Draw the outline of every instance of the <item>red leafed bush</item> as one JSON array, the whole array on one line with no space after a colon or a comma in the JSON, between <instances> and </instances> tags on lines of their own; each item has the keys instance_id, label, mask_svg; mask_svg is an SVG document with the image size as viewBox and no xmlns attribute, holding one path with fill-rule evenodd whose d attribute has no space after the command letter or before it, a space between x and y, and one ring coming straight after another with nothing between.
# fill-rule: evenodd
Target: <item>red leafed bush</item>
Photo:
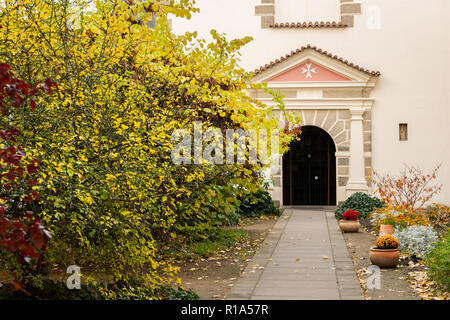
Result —
<instances>
[{"instance_id":1,"label":"red leafed bush","mask_svg":"<svg viewBox=\"0 0 450 320\"><path fill-rule=\"evenodd\" d=\"M358 216L361 214L359 212L352 210L346 210L348 211L344 212L343 216L342 216L344 220L350 220L354 221L358 220Z\"/></svg>"},{"instance_id":2,"label":"red leafed bush","mask_svg":"<svg viewBox=\"0 0 450 320\"><path fill-rule=\"evenodd\" d=\"M3 274L9 271L14 275L10 282L16 289L20 289L17 281L24 278L24 270L31 270L30 266L34 263L37 264L40 257L46 246L46 239L50 237L50 233L45 227L43 221L37 217L34 211L39 206L40 196L33 188L37 183L37 174L39 166L39 160L27 156L23 147L19 145L20 131L9 123L13 117L14 109L27 106L34 110L36 106L34 99L42 93L51 93L56 84L49 80L37 85L32 89L27 83L14 77L8 64L2 63L0 67L0 109L2 117L0 117L0 238L0 259L7 264L0 266L0 270ZM4 268L15 270L2 270Z\"/></svg>"},{"instance_id":3,"label":"red leafed bush","mask_svg":"<svg viewBox=\"0 0 450 320\"><path fill-rule=\"evenodd\" d=\"M17 218L11 218L6 215L4 207L1 207L0 212L4 212L0 214L0 247L12 253L16 253L17 257L17 261L19 264L30 263L33 258L39 258L40 254L40 250L45 250L45 236L50 238L50 233L45 228L43 221L39 218L35 218L33 212L28 211L23 219Z\"/></svg>"},{"instance_id":4,"label":"red leafed bush","mask_svg":"<svg viewBox=\"0 0 450 320\"><path fill-rule=\"evenodd\" d=\"M436 165L428 174L422 169L418 167L405 165L405 167L398 176L394 176L388 173L388 174L383 175L376 172L373 172L372 180L376 185L382 201L393 204L394 206L414 210L423 206L442 190L442 184L433 182L437 179L437 174L441 166L442 165Z\"/></svg>"}]
</instances>

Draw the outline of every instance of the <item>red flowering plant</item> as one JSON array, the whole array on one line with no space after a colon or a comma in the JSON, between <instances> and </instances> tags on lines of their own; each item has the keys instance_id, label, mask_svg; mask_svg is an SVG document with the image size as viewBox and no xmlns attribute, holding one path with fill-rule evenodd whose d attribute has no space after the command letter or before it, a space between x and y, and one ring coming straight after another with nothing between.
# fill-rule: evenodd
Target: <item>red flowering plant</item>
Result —
<instances>
[{"instance_id":1,"label":"red flowering plant","mask_svg":"<svg viewBox=\"0 0 450 320\"><path fill-rule=\"evenodd\" d=\"M344 212L343 216L342 216L344 220L357 221L360 214L359 212L352 210L348 210Z\"/></svg>"},{"instance_id":2,"label":"red flowering plant","mask_svg":"<svg viewBox=\"0 0 450 320\"><path fill-rule=\"evenodd\" d=\"M45 228L43 220L36 216L39 206L40 196L36 190L39 164L38 160L27 155L24 147L20 145L20 131L12 125L15 115L24 107L29 106L33 111L36 107L35 98L44 93L50 93L57 85L49 80L37 85L32 90L29 84L14 77L8 64L2 63L0 69L0 210L0 283L8 283L18 290L26 291L22 288L23 281L27 281L29 276L39 272L39 260L46 247L46 239L50 238L50 232Z\"/></svg>"}]
</instances>

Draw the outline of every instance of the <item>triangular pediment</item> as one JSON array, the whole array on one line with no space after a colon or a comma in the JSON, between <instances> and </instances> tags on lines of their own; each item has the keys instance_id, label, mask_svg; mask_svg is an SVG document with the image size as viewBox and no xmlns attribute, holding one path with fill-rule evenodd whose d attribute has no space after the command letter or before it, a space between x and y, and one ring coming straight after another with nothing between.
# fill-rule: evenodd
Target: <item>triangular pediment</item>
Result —
<instances>
[{"instance_id":1,"label":"triangular pediment","mask_svg":"<svg viewBox=\"0 0 450 320\"><path fill-rule=\"evenodd\" d=\"M320 82L368 82L375 81L381 73L367 70L357 65L315 47L307 46L292 52L255 70L254 82L258 82L297 83Z\"/></svg>"},{"instance_id":2,"label":"triangular pediment","mask_svg":"<svg viewBox=\"0 0 450 320\"><path fill-rule=\"evenodd\" d=\"M315 62L309 59L304 62L300 64L295 66L290 69L279 74L270 79L266 80L269 82L273 81L278 82L282 82L287 81L291 82L326 81L352 81L352 79L348 77L338 73Z\"/></svg>"}]
</instances>

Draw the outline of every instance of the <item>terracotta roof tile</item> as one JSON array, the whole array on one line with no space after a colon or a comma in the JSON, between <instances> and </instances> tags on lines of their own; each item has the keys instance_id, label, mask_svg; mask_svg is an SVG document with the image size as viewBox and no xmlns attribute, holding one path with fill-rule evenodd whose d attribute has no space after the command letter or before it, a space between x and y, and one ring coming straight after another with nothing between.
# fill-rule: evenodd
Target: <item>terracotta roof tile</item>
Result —
<instances>
[{"instance_id":1,"label":"terracotta roof tile","mask_svg":"<svg viewBox=\"0 0 450 320\"><path fill-rule=\"evenodd\" d=\"M337 22L333 21L334 22L326 21L327 22L321 21L314 21L316 22L310 21L312 22L292 22L280 23L276 23L270 26L270 28L344 28L348 27L348 25L341 22Z\"/></svg>"},{"instance_id":2,"label":"terracotta roof tile","mask_svg":"<svg viewBox=\"0 0 450 320\"><path fill-rule=\"evenodd\" d=\"M380 71L372 71L359 66L344 59L319 48L312 46L309 44L306 46L302 46L302 47L283 56L255 70L254 73L256 75L265 71L286 60L293 56L302 52L305 50L310 49L327 56L360 71L372 76L380 76Z\"/></svg>"}]
</instances>

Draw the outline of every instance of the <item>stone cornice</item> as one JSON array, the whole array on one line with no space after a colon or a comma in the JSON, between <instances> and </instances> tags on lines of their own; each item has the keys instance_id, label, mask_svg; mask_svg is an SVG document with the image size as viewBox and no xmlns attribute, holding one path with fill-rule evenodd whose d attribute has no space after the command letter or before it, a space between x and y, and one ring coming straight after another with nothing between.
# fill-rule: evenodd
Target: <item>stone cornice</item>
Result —
<instances>
[{"instance_id":1,"label":"stone cornice","mask_svg":"<svg viewBox=\"0 0 450 320\"><path fill-rule=\"evenodd\" d=\"M359 109L364 113L365 110L372 108L374 103L374 99L370 98L284 98L283 102L287 110L306 109L337 109L344 110ZM258 100L269 106L273 106L277 107L278 103L273 101L271 98L258 98Z\"/></svg>"}]
</instances>

